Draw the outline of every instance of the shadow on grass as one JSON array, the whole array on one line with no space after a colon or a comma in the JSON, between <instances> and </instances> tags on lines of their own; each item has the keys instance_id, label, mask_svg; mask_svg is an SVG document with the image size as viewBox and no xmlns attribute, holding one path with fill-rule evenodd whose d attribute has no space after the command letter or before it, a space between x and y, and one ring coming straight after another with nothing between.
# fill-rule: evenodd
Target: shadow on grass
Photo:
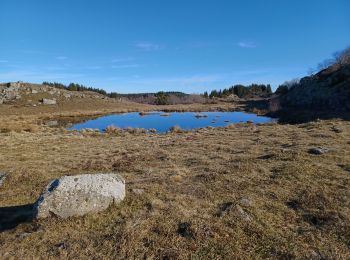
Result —
<instances>
[{"instance_id":1,"label":"shadow on grass","mask_svg":"<svg viewBox=\"0 0 350 260\"><path fill-rule=\"evenodd\" d=\"M239 104L243 107L245 111L251 111L258 110L267 111L269 108L269 103L268 99L260 99L256 100L250 100L240 101Z\"/></svg>"},{"instance_id":2,"label":"shadow on grass","mask_svg":"<svg viewBox=\"0 0 350 260\"><path fill-rule=\"evenodd\" d=\"M281 109L281 110L274 113L270 113L270 116L277 117L279 118L279 122L282 123L287 123L294 124L305 123L313 121L320 119L322 120L339 119L350 121L350 112L346 111L331 111L330 109L326 110L320 110L322 109L317 110L305 109L287 108L289 109Z\"/></svg>"},{"instance_id":3,"label":"shadow on grass","mask_svg":"<svg viewBox=\"0 0 350 260\"><path fill-rule=\"evenodd\" d=\"M17 226L22 223L25 223L30 222L34 219L35 213L33 209L33 204L28 204L24 205L14 206L4 207L0 207L0 232L15 228Z\"/></svg>"},{"instance_id":4,"label":"shadow on grass","mask_svg":"<svg viewBox=\"0 0 350 260\"><path fill-rule=\"evenodd\" d=\"M345 111L333 110L330 108L324 107L320 107L316 109L309 108L291 107L287 107L281 108L275 112L271 112L270 109L269 99L261 99L257 100L251 100L241 101L240 103L243 107L245 111L252 111L250 112L259 111L266 112L265 116L268 116L279 119L278 122L281 123L297 124L302 123L306 123L320 119L323 120L336 119L340 119L350 121L350 111Z\"/></svg>"}]
</instances>

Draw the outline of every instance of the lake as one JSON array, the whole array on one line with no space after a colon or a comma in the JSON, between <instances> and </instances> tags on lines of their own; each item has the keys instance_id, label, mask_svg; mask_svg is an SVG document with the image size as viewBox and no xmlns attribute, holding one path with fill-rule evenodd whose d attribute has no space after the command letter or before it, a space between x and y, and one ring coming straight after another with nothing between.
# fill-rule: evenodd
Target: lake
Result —
<instances>
[{"instance_id":1,"label":"lake","mask_svg":"<svg viewBox=\"0 0 350 260\"><path fill-rule=\"evenodd\" d=\"M275 120L269 117L259 116L255 114L242 112L173 112L169 113L161 112L147 112L144 114L136 112L130 113L116 114L104 116L81 123L75 124L67 130L79 130L89 128L98 129L103 132L110 125L121 128L126 128L130 127L133 128L156 129L158 133L164 133L174 126L178 126L185 130L189 130L197 128L203 128L208 126L217 127L222 127L230 124L250 121L253 123L267 123L275 121Z\"/></svg>"}]
</instances>

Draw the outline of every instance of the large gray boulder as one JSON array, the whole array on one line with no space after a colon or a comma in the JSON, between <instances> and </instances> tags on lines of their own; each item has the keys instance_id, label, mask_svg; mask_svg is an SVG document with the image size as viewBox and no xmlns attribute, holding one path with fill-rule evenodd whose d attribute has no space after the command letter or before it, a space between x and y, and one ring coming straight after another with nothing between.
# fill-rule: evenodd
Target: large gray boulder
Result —
<instances>
[{"instance_id":1,"label":"large gray boulder","mask_svg":"<svg viewBox=\"0 0 350 260\"><path fill-rule=\"evenodd\" d=\"M54 215L63 218L67 218L73 216L81 216L90 213L95 213L107 209L111 204L121 202L125 196L125 181L118 174L83 174L85 175L68 176L64 176L58 179L53 180L46 188L34 205L34 213L37 218L45 218Z\"/></svg>"}]
</instances>

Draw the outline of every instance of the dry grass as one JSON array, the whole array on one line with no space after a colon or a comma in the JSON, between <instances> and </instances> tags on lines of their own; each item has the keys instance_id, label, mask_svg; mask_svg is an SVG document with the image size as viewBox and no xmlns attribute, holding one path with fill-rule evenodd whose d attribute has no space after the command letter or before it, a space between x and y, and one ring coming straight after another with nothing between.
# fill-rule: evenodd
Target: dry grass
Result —
<instances>
[{"instance_id":1,"label":"dry grass","mask_svg":"<svg viewBox=\"0 0 350 260\"><path fill-rule=\"evenodd\" d=\"M106 134L72 132L40 126L38 131L5 132L0 134L0 171L9 174L0 190L0 216L4 218L4 207L32 204L51 179L64 175L73 175L82 173L119 172L127 181L127 197L121 204L99 214L64 220L54 218L27 223L22 223L13 229L0 233L0 258L111 258L115 259L136 258L204 258L209 259L258 258L311 258L350 259L350 175L348 169L350 162L350 122L331 120L297 125L257 125L247 124L231 125L225 128L209 128L196 131L158 135L139 132L131 133L110 128ZM309 147L331 147L330 152L322 155L312 155L307 152Z\"/></svg>"}]
</instances>

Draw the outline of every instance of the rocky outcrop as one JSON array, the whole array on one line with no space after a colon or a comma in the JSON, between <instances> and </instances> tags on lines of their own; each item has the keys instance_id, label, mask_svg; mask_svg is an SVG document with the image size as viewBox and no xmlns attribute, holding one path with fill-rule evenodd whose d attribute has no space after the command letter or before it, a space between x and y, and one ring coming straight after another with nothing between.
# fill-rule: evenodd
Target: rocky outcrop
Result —
<instances>
[{"instance_id":1,"label":"rocky outcrop","mask_svg":"<svg viewBox=\"0 0 350 260\"><path fill-rule=\"evenodd\" d=\"M13 82L9 83L0 85L0 104L2 104L8 101L19 99L21 98L20 89L22 82Z\"/></svg>"},{"instance_id":2,"label":"rocky outcrop","mask_svg":"<svg viewBox=\"0 0 350 260\"><path fill-rule=\"evenodd\" d=\"M86 98L99 99L114 100L116 99L111 99L101 94L90 91L70 91L65 89L61 89L46 85L26 83L19 81L18 82L0 83L0 104L25 104L29 105L34 106L41 104L50 105L58 104L63 101L66 101L74 99L81 99Z\"/></svg>"},{"instance_id":3,"label":"rocky outcrop","mask_svg":"<svg viewBox=\"0 0 350 260\"><path fill-rule=\"evenodd\" d=\"M335 64L326 69L321 71L315 75L302 78L300 82L291 88L281 99L282 108L294 108L326 110L339 111L350 111L350 64L344 65Z\"/></svg>"},{"instance_id":4,"label":"rocky outcrop","mask_svg":"<svg viewBox=\"0 0 350 260\"><path fill-rule=\"evenodd\" d=\"M70 176L64 176L58 179L53 180L46 188L34 205L34 210L36 218L45 218L54 215L63 218L67 218L73 216L81 216L90 213L95 213L107 209L111 204L121 202L125 196L125 182L118 174L84 174L84 175Z\"/></svg>"}]
</instances>

